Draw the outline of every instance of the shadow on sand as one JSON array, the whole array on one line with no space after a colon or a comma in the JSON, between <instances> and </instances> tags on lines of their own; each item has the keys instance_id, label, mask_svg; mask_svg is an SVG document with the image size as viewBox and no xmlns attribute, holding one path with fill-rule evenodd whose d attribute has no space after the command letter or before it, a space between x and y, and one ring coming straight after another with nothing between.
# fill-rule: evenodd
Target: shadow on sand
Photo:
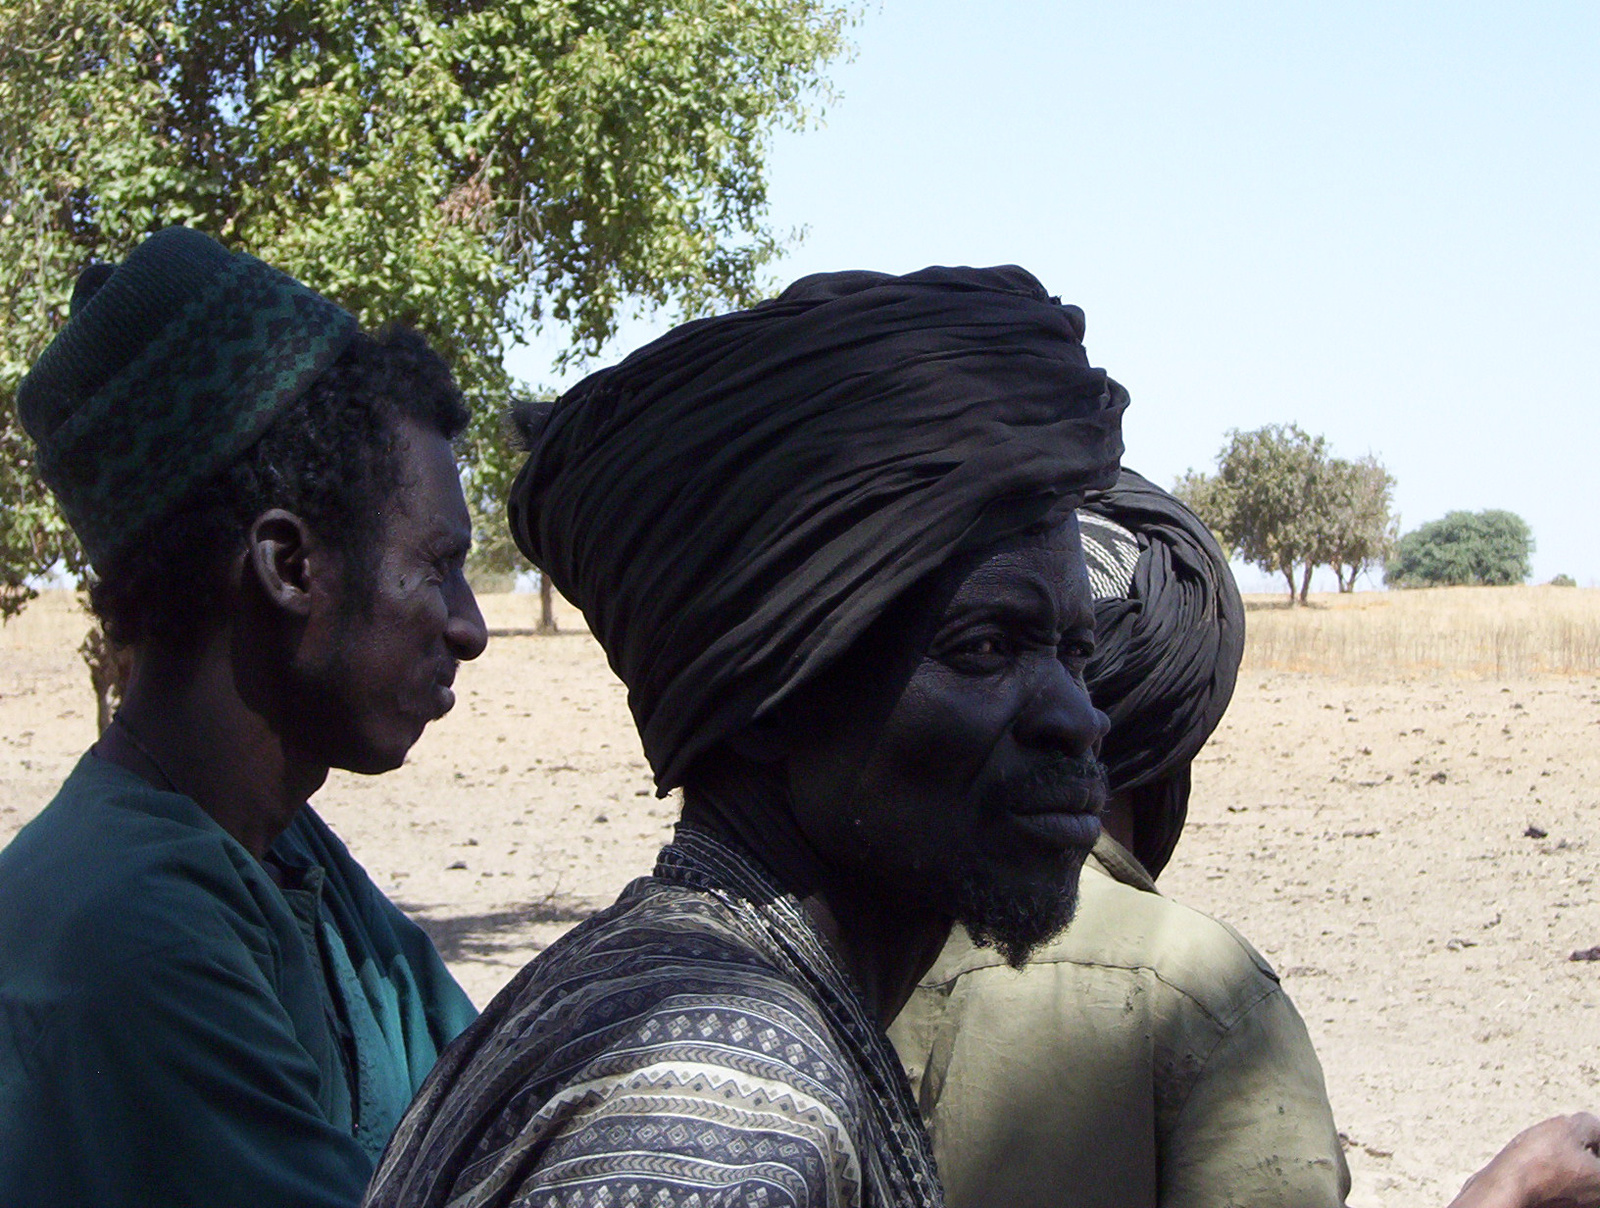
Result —
<instances>
[{"instance_id":1,"label":"shadow on sand","mask_svg":"<svg viewBox=\"0 0 1600 1208\"><path fill-rule=\"evenodd\" d=\"M532 941L525 933L529 927L542 924L570 924L583 921L596 912L596 908L583 901L554 894L510 909L480 914L449 915L435 913L436 907L397 901L396 905L421 926L446 961L484 959L515 949L543 950L545 943Z\"/></svg>"}]
</instances>

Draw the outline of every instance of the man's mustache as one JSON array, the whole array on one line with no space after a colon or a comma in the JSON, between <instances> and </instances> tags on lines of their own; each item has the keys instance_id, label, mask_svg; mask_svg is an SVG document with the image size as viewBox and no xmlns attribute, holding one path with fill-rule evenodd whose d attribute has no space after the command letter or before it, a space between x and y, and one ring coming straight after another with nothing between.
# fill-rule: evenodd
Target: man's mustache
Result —
<instances>
[{"instance_id":1,"label":"man's mustache","mask_svg":"<svg viewBox=\"0 0 1600 1208\"><path fill-rule=\"evenodd\" d=\"M1004 778L990 795L994 803L1011 812L1020 813L1073 812L1101 814L1104 810L1108 794L1106 767L1095 757L1054 756L1030 765L1026 771Z\"/></svg>"}]
</instances>

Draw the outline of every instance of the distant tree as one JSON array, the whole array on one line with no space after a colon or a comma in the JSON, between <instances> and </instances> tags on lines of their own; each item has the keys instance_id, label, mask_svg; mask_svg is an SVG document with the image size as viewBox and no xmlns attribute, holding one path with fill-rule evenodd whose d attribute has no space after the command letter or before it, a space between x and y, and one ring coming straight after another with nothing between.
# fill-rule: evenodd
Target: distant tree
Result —
<instances>
[{"instance_id":1,"label":"distant tree","mask_svg":"<svg viewBox=\"0 0 1600 1208\"><path fill-rule=\"evenodd\" d=\"M536 630L542 634L554 634L559 631L554 612L554 590L549 576L542 571L538 571L540 606L540 619Z\"/></svg>"},{"instance_id":2,"label":"distant tree","mask_svg":"<svg viewBox=\"0 0 1600 1208\"><path fill-rule=\"evenodd\" d=\"M1488 510L1480 512L1454 511L1401 537L1385 572L1386 583L1401 587L1456 585L1507 585L1524 582L1531 573L1530 557L1535 547L1530 527L1520 516L1505 510Z\"/></svg>"},{"instance_id":3,"label":"distant tree","mask_svg":"<svg viewBox=\"0 0 1600 1208\"><path fill-rule=\"evenodd\" d=\"M1218 456L1215 476L1190 472L1178 481L1174 492L1212 528L1228 551L1270 573L1285 576L1291 604L1297 601L1305 603L1312 571L1323 558L1329 541L1323 521L1328 512L1325 438L1308 434L1295 425L1269 425L1250 432L1229 431L1228 442Z\"/></svg>"},{"instance_id":4,"label":"distant tree","mask_svg":"<svg viewBox=\"0 0 1600 1208\"><path fill-rule=\"evenodd\" d=\"M1560 587L1576 587L1576 582L1574 578L1565 574L1558 574L1549 581L1549 586Z\"/></svg>"},{"instance_id":5,"label":"distant tree","mask_svg":"<svg viewBox=\"0 0 1600 1208\"><path fill-rule=\"evenodd\" d=\"M1393 550L1399 524L1391 509L1395 480L1374 456L1369 455L1354 461L1332 458L1324 466L1324 542L1317 560L1334 568L1340 592L1353 592L1358 575L1371 568L1382 566Z\"/></svg>"},{"instance_id":6,"label":"distant tree","mask_svg":"<svg viewBox=\"0 0 1600 1208\"><path fill-rule=\"evenodd\" d=\"M1173 487L1173 492L1198 516L1205 522L1219 542L1231 555L1238 552L1221 532L1226 504L1218 477L1195 471L1191 468L1178 478Z\"/></svg>"},{"instance_id":7,"label":"distant tree","mask_svg":"<svg viewBox=\"0 0 1600 1208\"><path fill-rule=\"evenodd\" d=\"M1314 567L1326 564L1334 569L1341 591L1352 591L1359 573L1384 561L1395 540L1396 522L1391 511L1394 479L1372 454L1354 461L1330 457L1324 437L1309 435L1294 424L1270 425L1246 433L1231 429L1213 475L1189 471L1176 482L1175 492L1209 525L1232 556L1238 556L1269 573L1285 576L1291 603L1306 604Z\"/></svg>"}]
</instances>

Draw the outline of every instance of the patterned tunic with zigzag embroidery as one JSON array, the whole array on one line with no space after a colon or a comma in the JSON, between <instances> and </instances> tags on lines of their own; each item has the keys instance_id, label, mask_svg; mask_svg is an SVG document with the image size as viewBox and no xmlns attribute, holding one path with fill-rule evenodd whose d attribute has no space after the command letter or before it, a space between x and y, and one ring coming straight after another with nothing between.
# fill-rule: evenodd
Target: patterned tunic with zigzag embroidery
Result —
<instances>
[{"instance_id":1,"label":"patterned tunic with zigzag embroidery","mask_svg":"<svg viewBox=\"0 0 1600 1208\"><path fill-rule=\"evenodd\" d=\"M927 1139L899 1062L811 921L751 858L700 832L680 827L675 842L663 850L653 876L632 882L612 907L577 927L530 964L443 1056L392 1139L365 1203L375 1208L940 1208L942 1198Z\"/></svg>"}]
</instances>

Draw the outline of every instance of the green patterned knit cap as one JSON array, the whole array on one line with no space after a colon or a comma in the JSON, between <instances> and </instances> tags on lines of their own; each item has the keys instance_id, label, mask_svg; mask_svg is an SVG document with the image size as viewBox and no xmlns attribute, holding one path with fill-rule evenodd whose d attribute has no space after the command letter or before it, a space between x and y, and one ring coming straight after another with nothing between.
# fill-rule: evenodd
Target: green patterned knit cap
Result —
<instances>
[{"instance_id":1,"label":"green patterned knit cap","mask_svg":"<svg viewBox=\"0 0 1600 1208\"><path fill-rule=\"evenodd\" d=\"M97 265L86 270L73 296L69 320L17 388L17 408L23 425L38 446L40 470L96 569L104 572L131 546L248 450L272 423L345 349L358 329L355 317L278 270L187 228L172 226L149 237L112 271Z\"/></svg>"}]
</instances>

